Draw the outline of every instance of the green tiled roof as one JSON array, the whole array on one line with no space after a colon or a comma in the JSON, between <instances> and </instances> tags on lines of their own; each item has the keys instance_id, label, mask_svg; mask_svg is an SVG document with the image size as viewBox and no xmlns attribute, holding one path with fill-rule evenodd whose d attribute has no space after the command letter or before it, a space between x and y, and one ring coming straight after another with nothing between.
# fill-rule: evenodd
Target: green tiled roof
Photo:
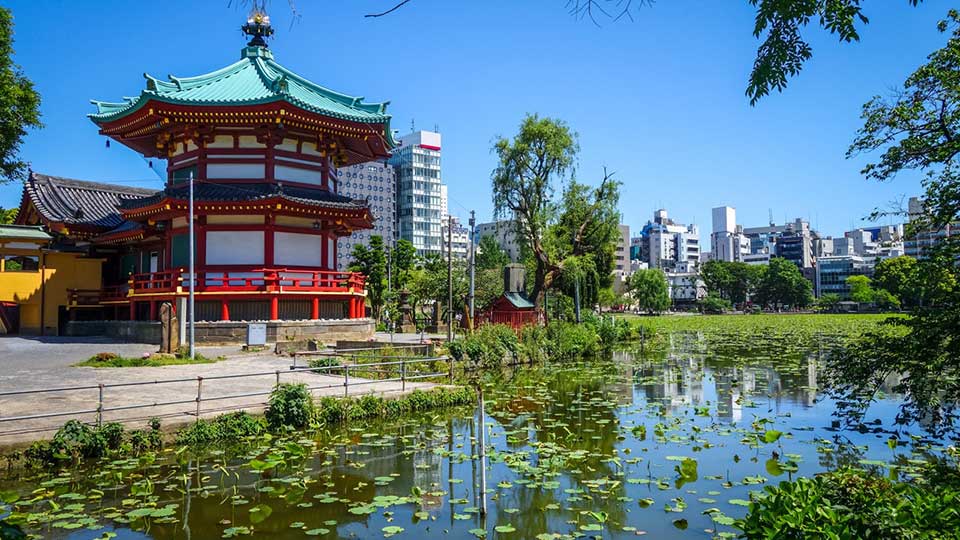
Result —
<instances>
[{"instance_id":1,"label":"green tiled roof","mask_svg":"<svg viewBox=\"0 0 960 540\"><path fill-rule=\"evenodd\" d=\"M98 111L88 116L98 124L117 120L137 110L152 100L171 104L205 106L240 106L285 101L309 111L334 118L355 122L373 124L384 124L384 134L392 147L393 143L389 127L390 115L386 114L387 103L364 103L362 97L353 97L324 88L303 78L275 62L272 53L266 48L253 46L243 49L241 60L217 71L203 75L185 78L170 76L167 82L144 73L148 86L137 97L125 97L122 103L92 101Z\"/></svg>"},{"instance_id":2,"label":"green tiled roof","mask_svg":"<svg viewBox=\"0 0 960 540\"><path fill-rule=\"evenodd\" d=\"M512 292L505 292L504 297L513 304L514 307L520 309L531 308L535 307L533 303L522 295L518 293Z\"/></svg>"},{"instance_id":3,"label":"green tiled roof","mask_svg":"<svg viewBox=\"0 0 960 540\"><path fill-rule=\"evenodd\" d=\"M39 226L9 225L0 225L0 239L7 240L11 239L18 240L28 240L47 241L53 238Z\"/></svg>"}]
</instances>

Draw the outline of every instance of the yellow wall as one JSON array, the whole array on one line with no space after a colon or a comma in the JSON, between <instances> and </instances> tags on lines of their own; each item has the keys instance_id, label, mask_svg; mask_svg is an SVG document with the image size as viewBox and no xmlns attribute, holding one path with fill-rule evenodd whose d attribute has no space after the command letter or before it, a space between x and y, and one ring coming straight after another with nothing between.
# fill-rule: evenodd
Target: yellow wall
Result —
<instances>
[{"instance_id":1,"label":"yellow wall","mask_svg":"<svg viewBox=\"0 0 960 540\"><path fill-rule=\"evenodd\" d=\"M43 325L47 328L46 334L55 336L58 326L58 308L69 304L69 289L100 289L102 259L81 259L78 254L54 252L43 254L41 264L45 267L42 271L30 272L0 272L0 301L17 302L20 306L20 332L26 334L40 334L41 318L41 302L44 307ZM2 254L40 255L39 251L25 250L4 250ZM44 295L41 295L41 277L46 280Z\"/></svg>"}]
</instances>

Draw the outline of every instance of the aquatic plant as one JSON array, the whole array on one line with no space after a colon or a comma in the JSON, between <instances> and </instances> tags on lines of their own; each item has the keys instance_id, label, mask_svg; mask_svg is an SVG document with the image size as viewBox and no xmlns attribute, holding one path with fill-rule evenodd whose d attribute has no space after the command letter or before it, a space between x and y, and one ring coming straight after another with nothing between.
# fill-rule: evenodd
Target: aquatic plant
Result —
<instances>
[{"instance_id":1,"label":"aquatic plant","mask_svg":"<svg viewBox=\"0 0 960 540\"><path fill-rule=\"evenodd\" d=\"M310 420L314 413L314 406L311 394L306 385L302 383L283 383L276 386L270 395L265 415L267 424L270 429L276 431L288 429L303 429L309 426Z\"/></svg>"}]
</instances>

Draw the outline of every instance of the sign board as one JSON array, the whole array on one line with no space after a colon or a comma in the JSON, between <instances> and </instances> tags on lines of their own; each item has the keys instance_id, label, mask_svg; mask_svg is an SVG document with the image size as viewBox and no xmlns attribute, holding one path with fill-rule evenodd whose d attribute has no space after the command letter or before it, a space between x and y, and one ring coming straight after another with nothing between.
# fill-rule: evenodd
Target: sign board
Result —
<instances>
[{"instance_id":1,"label":"sign board","mask_svg":"<svg viewBox=\"0 0 960 540\"><path fill-rule=\"evenodd\" d=\"M247 331L247 346L266 345L266 331L267 327L266 323L249 323Z\"/></svg>"}]
</instances>

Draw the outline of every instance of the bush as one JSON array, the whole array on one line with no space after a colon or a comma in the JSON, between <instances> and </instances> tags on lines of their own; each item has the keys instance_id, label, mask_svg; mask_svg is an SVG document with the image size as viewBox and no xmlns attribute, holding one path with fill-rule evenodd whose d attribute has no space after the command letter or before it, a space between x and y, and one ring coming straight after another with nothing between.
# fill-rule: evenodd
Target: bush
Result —
<instances>
[{"instance_id":1,"label":"bush","mask_svg":"<svg viewBox=\"0 0 960 540\"><path fill-rule=\"evenodd\" d=\"M340 399L328 396L321 398L317 404L315 418L319 423L334 424L349 420L380 417L397 417L404 414L473 403L475 398L472 390L465 388L450 389L438 388L427 391L416 390L405 396L395 399L385 399L379 396L369 395L358 398L350 398Z\"/></svg>"},{"instance_id":2,"label":"bush","mask_svg":"<svg viewBox=\"0 0 960 540\"><path fill-rule=\"evenodd\" d=\"M277 431L285 429L303 429L307 427L314 412L314 406L311 394L306 385L301 383L297 384L284 383L277 386L271 393L265 415L268 427L272 430Z\"/></svg>"},{"instance_id":3,"label":"bush","mask_svg":"<svg viewBox=\"0 0 960 540\"><path fill-rule=\"evenodd\" d=\"M458 341L451 342L447 346L449 354L456 360L461 361L465 358L476 364L486 367L493 367L500 366L508 355L516 360L521 350L520 341L511 326L496 324L482 326L473 333Z\"/></svg>"},{"instance_id":4,"label":"bush","mask_svg":"<svg viewBox=\"0 0 960 540\"><path fill-rule=\"evenodd\" d=\"M772 534L784 539L831 538L950 538L960 525L960 494L955 466L950 473L940 470L928 476L931 482L894 482L865 471L844 469L810 478L803 478L774 487L767 487L763 496L751 503L746 517L736 522L746 538L770 538Z\"/></svg>"},{"instance_id":5,"label":"bush","mask_svg":"<svg viewBox=\"0 0 960 540\"><path fill-rule=\"evenodd\" d=\"M262 434L266 430L263 422L245 412L240 411L221 415L210 421L200 420L178 432L176 438L177 444L194 445L203 445L215 442L235 442Z\"/></svg>"},{"instance_id":6,"label":"bush","mask_svg":"<svg viewBox=\"0 0 960 540\"><path fill-rule=\"evenodd\" d=\"M311 359L308 364L310 368L323 368L336 367L341 365L341 362L339 358L335 356L319 356Z\"/></svg>"},{"instance_id":7,"label":"bush","mask_svg":"<svg viewBox=\"0 0 960 540\"><path fill-rule=\"evenodd\" d=\"M121 423L108 423L98 427L88 425L76 420L67 421L55 434L51 440L36 442L23 452L23 457L33 465L52 465L64 460L80 461L81 459L98 458L115 453L149 450L160 448L162 444L159 420L151 419L149 432L142 430L127 432Z\"/></svg>"},{"instance_id":8,"label":"bush","mask_svg":"<svg viewBox=\"0 0 960 540\"><path fill-rule=\"evenodd\" d=\"M593 329L586 325L580 325L564 322L552 322L546 328L546 339L544 344L547 355L553 359L578 359L590 356L594 356L600 352L600 338Z\"/></svg>"},{"instance_id":9,"label":"bush","mask_svg":"<svg viewBox=\"0 0 960 540\"><path fill-rule=\"evenodd\" d=\"M721 314L732 309L732 305L729 301L722 298L718 295L714 293L711 293L706 297L697 301L698 307L702 313L709 314Z\"/></svg>"}]
</instances>

